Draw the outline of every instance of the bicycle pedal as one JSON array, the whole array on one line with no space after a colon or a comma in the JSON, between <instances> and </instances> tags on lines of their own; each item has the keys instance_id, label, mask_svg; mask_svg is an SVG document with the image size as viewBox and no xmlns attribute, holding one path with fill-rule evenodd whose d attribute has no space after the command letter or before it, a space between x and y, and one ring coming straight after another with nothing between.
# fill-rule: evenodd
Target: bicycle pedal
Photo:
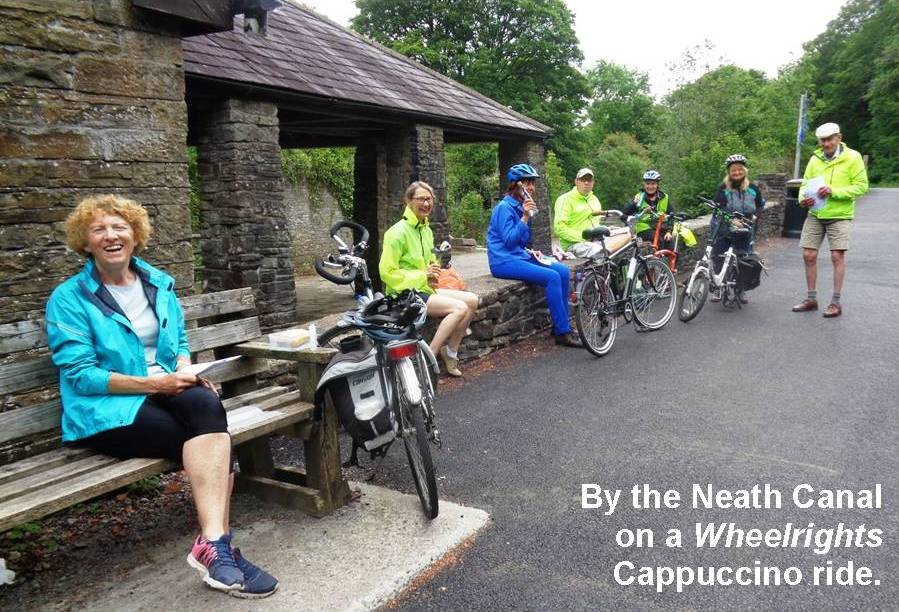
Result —
<instances>
[{"instance_id":1,"label":"bicycle pedal","mask_svg":"<svg viewBox=\"0 0 899 612\"><path fill-rule=\"evenodd\" d=\"M436 428L431 431L430 438L431 442L435 444L438 448L442 448L442 441L439 434L439 432Z\"/></svg>"}]
</instances>

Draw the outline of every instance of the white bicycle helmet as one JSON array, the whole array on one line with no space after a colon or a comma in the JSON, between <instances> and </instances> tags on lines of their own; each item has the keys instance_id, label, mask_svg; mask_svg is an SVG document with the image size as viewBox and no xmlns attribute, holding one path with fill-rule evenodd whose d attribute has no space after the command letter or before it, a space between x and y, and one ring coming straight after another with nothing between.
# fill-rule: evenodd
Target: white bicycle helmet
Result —
<instances>
[{"instance_id":1,"label":"white bicycle helmet","mask_svg":"<svg viewBox=\"0 0 899 612\"><path fill-rule=\"evenodd\" d=\"M725 165L728 169L732 165L737 163L747 166L747 159L744 155L740 154L734 154L727 157L725 161Z\"/></svg>"},{"instance_id":2,"label":"white bicycle helmet","mask_svg":"<svg viewBox=\"0 0 899 612\"><path fill-rule=\"evenodd\" d=\"M662 178L661 174L655 170L649 170L644 173L643 177L642 177L644 181L656 181L661 182Z\"/></svg>"}]
</instances>

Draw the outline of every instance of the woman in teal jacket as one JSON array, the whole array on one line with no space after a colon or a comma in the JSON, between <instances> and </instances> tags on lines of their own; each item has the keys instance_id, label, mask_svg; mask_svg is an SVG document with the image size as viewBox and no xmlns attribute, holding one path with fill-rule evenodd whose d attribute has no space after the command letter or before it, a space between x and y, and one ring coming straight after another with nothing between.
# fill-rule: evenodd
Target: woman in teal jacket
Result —
<instances>
[{"instance_id":1,"label":"woman in teal jacket","mask_svg":"<svg viewBox=\"0 0 899 612\"><path fill-rule=\"evenodd\" d=\"M428 220L435 203L435 195L432 187L425 182L415 181L407 188L404 198L406 206L403 218L385 232L379 270L387 295L393 295L409 290L417 292L427 304L427 316L441 320L430 344L432 352L441 356L447 373L456 377L463 376L458 367L458 349L480 300L476 294L466 291L437 288L440 269L433 251L434 239Z\"/></svg>"},{"instance_id":2,"label":"woman in teal jacket","mask_svg":"<svg viewBox=\"0 0 899 612\"><path fill-rule=\"evenodd\" d=\"M148 214L138 203L112 195L84 199L66 220L67 241L71 249L88 257L83 269L54 289L46 308L47 340L60 375L63 440L119 457L158 457L181 461L191 483L201 529L187 561L204 574L204 581L211 587L242 597L262 597L277 589L277 580L233 551L228 523L228 501L233 483L231 468L231 441L224 409L212 384L182 369L191 363L182 313L171 277L134 255L148 243L151 231Z\"/></svg>"}]
</instances>

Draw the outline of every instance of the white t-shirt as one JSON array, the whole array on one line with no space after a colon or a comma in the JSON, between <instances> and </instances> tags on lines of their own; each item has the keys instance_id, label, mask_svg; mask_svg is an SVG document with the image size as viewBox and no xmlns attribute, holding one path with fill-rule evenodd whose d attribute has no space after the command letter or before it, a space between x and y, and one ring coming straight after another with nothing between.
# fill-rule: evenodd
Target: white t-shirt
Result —
<instances>
[{"instance_id":1,"label":"white t-shirt","mask_svg":"<svg viewBox=\"0 0 899 612\"><path fill-rule=\"evenodd\" d=\"M147 298L142 284L138 278L132 283L125 285L104 285L119 305L129 320L142 343L149 376L166 373L164 369L156 363L156 349L158 340L159 324L156 316Z\"/></svg>"}]
</instances>

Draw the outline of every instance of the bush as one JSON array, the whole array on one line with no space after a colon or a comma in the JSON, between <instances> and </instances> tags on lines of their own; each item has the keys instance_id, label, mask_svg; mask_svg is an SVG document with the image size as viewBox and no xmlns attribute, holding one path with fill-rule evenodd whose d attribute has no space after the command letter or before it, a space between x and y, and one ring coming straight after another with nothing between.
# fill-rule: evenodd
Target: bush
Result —
<instances>
[{"instance_id":1,"label":"bush","mask_svg":"<svg viewBox=\"0 0 899 612\"><path fill-rule=\"evenodd\" d=\"M639 143L633 135L626 133L614 133L607 136L596 152L592 166L596 174L596 182L594 192L603 204L604 209L618 209L631 200L642 184L642 175L651 165L649 155L644 146Z\"/></svg>"},{"instance_id":2,"label":"bush","mask_svg":"<svg viewBox=\"0 0 899 612\"><path fill-rule=\"evenodd\" d=\"M448 212L450 223L450 232L454 238L475 238L480 244L484 241L491 214L491 209L484 206L484 199L480 193L473 191L464 195L458 203L448 202Z\"/></svg>"}]
</instances>

